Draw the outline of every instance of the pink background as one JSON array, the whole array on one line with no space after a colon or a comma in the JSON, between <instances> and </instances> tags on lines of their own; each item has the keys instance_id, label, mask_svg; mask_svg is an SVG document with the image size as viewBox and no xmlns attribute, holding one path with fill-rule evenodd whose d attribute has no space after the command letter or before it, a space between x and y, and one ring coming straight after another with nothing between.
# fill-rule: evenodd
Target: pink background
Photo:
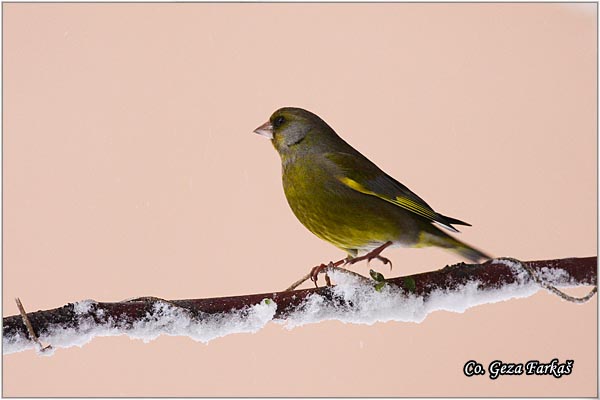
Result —
<instances>
[{"instance_id":1,"label":"pink background","mask_svg":"<svg viewBox=\"0 0 600 400\"><path fill-rule=\"evenodd\" d=\"M145 294L171 299L257 293L283 289L318 263L344 256L339 250L311 235L291 214L281 188L279 159L269 142L251 132L279 106L300 106L316 112L358 149L429 202L437 211L473 223L459 237L496 256L510 256L525 260L597 255L596 4L4 4L4 231L3 316L17 314L14 298L19 296L29 311L53 308L76 300L116 301ZM258 333L227 336L205 345L183 337L162 337L148 344L122 337L97 338L84 347L57 351L52 358L39 357L32 351L3 356L3 395L8 396L516 396L595 396L597 392L597 300L575 306L543 291L533 297L477 307L460 314L437 311L420 324L391 322L365 326L326 322L289 331L273 323ZM496 358L507 362L547 361L575 359L573 374L560 379L533 376L465 378L461 368L470 358L487 365ZM385 253L394 261L394 276L430 270L462 260L439 249L393 249ZM353 270L366 273L364 263Z\"/></svg>"}]
</instances>

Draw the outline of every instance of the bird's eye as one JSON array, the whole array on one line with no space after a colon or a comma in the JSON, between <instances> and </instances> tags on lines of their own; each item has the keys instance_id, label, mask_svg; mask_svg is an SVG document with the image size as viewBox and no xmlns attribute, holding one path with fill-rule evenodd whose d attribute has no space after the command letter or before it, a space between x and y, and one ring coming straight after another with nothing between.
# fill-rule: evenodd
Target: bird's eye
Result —
<instances>
[{"instance_id":1,"label":"bird's eye","mask_svg":"<svg viewBox=\"0 0 600 400\"><path fill-rule=\"evenodd\" d=\"M273 127L276 129L280 127L285 121L285 118L282 116L278 116L273 122Z\"/></svg>"}]
</instances>

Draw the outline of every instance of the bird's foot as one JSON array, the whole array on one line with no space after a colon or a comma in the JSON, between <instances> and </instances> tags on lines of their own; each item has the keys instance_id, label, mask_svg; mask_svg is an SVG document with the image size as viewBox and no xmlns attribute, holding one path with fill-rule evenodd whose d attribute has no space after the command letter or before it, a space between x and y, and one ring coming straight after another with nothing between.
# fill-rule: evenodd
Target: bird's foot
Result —
<instances>
[{"instance_id":1,"label":"bird's foot","mask_svg":"<svg viewBox=\"0 0 600 400\"><path fill-rule=\"evenodd\" d=\"M370 252L362 256L357 257L353 258L347 258L344 264L352 265L363 260L367 260L368 265L372 259L377 259L381 261L385 265L390 264L390 271L392 268L392 263L389 259L384 257L379 254L393 243L389 241L376 248Z\"/></svg>"},{"instance_id":2,"label":"bird's foot","mask_svg":"<svg viewBox=\"0 0 600 400\"><path fill-rule=\"evenodd\" d=\"M331 262L331 261L327 264L321 264L313 268L309 274L311 281L313 281L316 287L318 288L317 282L318 278L318 274L325 271L325 278L327 286L331 286L331 281L327 273L327 269L341 268L339 265L346 264L348 259L342 259L335 262Z\"/></svg>"},{"instance_id":3,"label":"bird's foot","mask_svg":"<svg viewBox=\"0 0 600 400\"><path fill-rule=\"evenodd\" d=\"M317 283L318 279L318 274L324 271L325 271L325 278L327 286L331 286L331 281L328 275L326 270L330 268L334 268L337 267L338 263L329 262L328 264L321 264L313 268L312 269L309 275L310 275L310 280L314 282L315 287L319 288Z\"/></svg>"}]
</instances>

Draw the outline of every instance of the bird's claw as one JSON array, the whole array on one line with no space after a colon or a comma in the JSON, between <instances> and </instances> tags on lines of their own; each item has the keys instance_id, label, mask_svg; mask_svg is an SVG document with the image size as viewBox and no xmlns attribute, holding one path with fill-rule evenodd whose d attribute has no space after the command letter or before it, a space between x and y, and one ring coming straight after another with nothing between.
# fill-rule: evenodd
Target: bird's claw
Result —
<instances>
[{"instance_id":1,"label":"bird's claw","mask_svg":"<svg viewBox=\"0 0 600 400\"><path fill-rule=\"evenodd\" d=\"M376 259L380 261L385 265L389 264L390 266L390 270L392 270L392 263L389 259L379 255L371 257L367 257L367 266L370 267L370 261L374 259Z\"/></svg>"},{"instance_id":2,"label":"bird's claw","mask_svg":"<svg viewBox=\"0 0 600 400\"><path fill-rule=\"evenodd\" d=\"M318 274L322 272L324 270L335 265L331 262L328 264L321 264L313 268L312 269L310 273L310 280L314 282L315 287L319 288L317 283L318 279ZM326 284L331 287L331 283L329 278L326 273L325 280L326 278Z\"/></svg>"}]
</instances>

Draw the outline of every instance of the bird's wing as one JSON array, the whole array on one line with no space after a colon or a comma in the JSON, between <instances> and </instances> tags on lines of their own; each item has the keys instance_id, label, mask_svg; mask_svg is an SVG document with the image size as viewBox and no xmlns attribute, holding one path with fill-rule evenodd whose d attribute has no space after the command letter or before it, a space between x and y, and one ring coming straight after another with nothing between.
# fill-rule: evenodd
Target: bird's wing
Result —
<instances>
[{"instance_id":1,"label":"bird's wing","mask_svg":"<svg viewBox=\"0 0 600 400\"><path fill-rule=\"evenodd\" d=\"M471 226L463 221L441 215L436 212L422 199L406 187L385 173L365 157L360 154L352 154L335 152L325 154L326 158L335 165L334 172L338 180L349 188L365 194L375 196L433 222L437 223L454 232L459 232L452 224Z\"/></svg>"}]
</instances>

